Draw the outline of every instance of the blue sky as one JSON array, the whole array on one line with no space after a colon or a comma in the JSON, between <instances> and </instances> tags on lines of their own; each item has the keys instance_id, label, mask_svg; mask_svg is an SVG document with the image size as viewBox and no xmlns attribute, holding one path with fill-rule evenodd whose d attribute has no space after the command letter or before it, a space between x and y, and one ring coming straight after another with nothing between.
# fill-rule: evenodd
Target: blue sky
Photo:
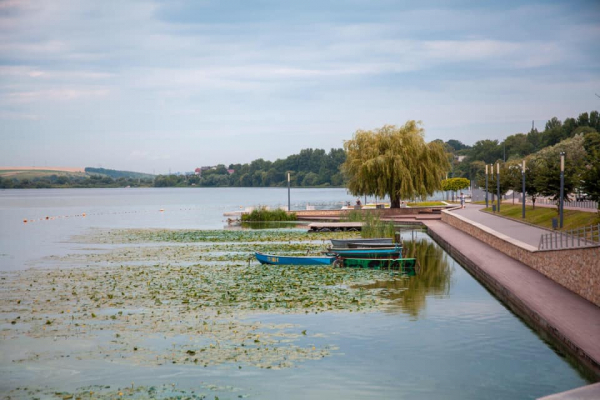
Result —
<instances>
[{"instance_id":1,"label":"blue sky","mask_svg":"<svg viewBox=\"0 0 600 400\"><path fill-rule=\"evenodd\" d=\"M540 129L553 115L561 119L600 108L600 38L600 1L513 1L491 2L449 1L417 2L385 1L60 1L0 0L0 166L89 166L150 172L189 171L197 166L282 158L306 148L338 148L358 129L372 129L387 124L402 124L410 119L423 120L427 140L457 139L469 144L481 139L502 139L510 134L529 131L532 119Z\"/></svg>"}]
</instances>

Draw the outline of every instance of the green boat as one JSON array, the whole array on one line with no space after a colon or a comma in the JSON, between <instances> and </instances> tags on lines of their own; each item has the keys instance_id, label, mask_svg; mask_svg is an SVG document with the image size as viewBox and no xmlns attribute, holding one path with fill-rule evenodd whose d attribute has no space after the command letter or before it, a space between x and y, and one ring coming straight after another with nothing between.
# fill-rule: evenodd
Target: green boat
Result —
<instances>
[{"instance_id":1,"label":"green boat","mask_svg":"<svg viewBox=\"0 0 600 400\"><path fill-rule=\"evenodd\" d=\"M351 268L359 268L378 269L382 270L386 269L393 270L399 270L408 275L415 275L418 267L417 259L413 258L400 258L396 259L390 258L385 259L377 258L340 258L334 262L335 266Z\"/></svg>"}]
</instances>

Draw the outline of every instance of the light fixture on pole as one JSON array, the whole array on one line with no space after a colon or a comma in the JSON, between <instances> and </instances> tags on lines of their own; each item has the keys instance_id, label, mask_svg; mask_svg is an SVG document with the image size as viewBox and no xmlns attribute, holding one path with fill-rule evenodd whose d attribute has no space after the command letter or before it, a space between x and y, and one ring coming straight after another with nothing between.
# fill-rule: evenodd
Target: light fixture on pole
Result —
<instances>
[{"instance_id":1,"label":"light fixture on pole","mask_svg":"<svg viewBox=\"0 0 600 400\"><path fill-rule=\"evenodd\" d=\"M290 173L288 172L287 180L288 182L288 212L291 211L290 194Z\"/></svg>"},{"instance_id":2,"label":"light fixture on pole","mask_svg":"<svg viewBox=\"0 0 600 400\"><path fill-rule=\"evenodd\" d=\"M525 159L523 159L522 164L522 218L525 219L525 209L526 195L525 190L526 192L525 185L525 177L526 163Z\"/></svg>"},{"instance_id":3,"label":"light fixture on pole","mask_svg":"<svg viewBox=\"0 0 600 400\"><path fill-rule=\"evenodd\" d=\"M485 185L486 183L485 192L485 201L486 207L487 209L489 205L488 204L488 166L486 163L485 170Z\"/></svg>"},{"instance_id":4,"label":"light fixture on pole","mask_svg":"<svg viewBox=\"0 0 600 400\"><path fill-rule=\"evenodd\" d=\"M498 161L496 165L497 167L497 190L498 204L497 209L499 213L500 211L500 205L501 201L500 192L500 166Z\"/></svg>"},{"instance_id":5,"label":"light fixture on pole","mask_svg":"<svg viewBox=\"0 0 600 400\"><path fill-rule=\"evenodd\" d=\"M565 152L560 152L560 202L559 206L560 216L560 227L562 230L563 226L564 203L564 170Z\"/></svg>"}]
</instances>

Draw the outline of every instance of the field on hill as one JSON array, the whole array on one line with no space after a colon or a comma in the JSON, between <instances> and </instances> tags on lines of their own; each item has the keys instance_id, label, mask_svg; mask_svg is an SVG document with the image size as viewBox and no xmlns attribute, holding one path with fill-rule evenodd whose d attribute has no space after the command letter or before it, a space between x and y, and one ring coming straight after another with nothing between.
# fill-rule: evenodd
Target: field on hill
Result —
<instances>
[{"instance_id":1,"label":"field on hill","mask_svg":"<svg viewBox=\"0 0 600 400\"><path fill-rule=\"evenodd\" d=\"M84 168L74 168L52 167L0 167L0 177L11 177L21 179L29 179L54 175L63 176L85 176L85 172Z\"/></svg>"}]
</instances>

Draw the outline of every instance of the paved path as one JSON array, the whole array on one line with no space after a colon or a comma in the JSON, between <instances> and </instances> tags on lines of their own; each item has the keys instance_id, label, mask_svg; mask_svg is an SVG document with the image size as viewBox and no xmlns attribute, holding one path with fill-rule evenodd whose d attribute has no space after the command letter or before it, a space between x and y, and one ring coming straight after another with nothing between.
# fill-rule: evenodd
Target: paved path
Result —
<instances>
[{"instance_id":1,"label":"paved path","mask_svg":"<svg viewBox=\"0 0 600 400\"><path fill-rule=\"evenodd\" d=\"M541 235L550 232L547 230L535 227L512 220L494 215L486 212L478 211L486 207L482 205L472 204L467 204L465 209L461 209L453 210L452 212L462 216L480 224L484 225L498 232L528 244L537 248L539 245Z\"/></svg>"},{"instance_id":2,"label":"paved path","mask_svg":"<svg viewBox=\"0 0 600 400\"><path fill-rule=\"evenodd\" d=\"M433 234L438 236L450 246L449 251L454 258L467 259L474 267L466 267L489 286L493 287L497 295L535 324L546 327L546 331L577 353L583 352L595 367L596 373L600 373L600 308L553 281L542 274L467 234L441 221L422 221ZM481 213L474 208L458 211L467 214ZM504 225L504 221L497 221L497 225ZM486 220L495 224L494 220ZM501 218L490 216L497 219Z\"/></svg>"}]
</instances>

